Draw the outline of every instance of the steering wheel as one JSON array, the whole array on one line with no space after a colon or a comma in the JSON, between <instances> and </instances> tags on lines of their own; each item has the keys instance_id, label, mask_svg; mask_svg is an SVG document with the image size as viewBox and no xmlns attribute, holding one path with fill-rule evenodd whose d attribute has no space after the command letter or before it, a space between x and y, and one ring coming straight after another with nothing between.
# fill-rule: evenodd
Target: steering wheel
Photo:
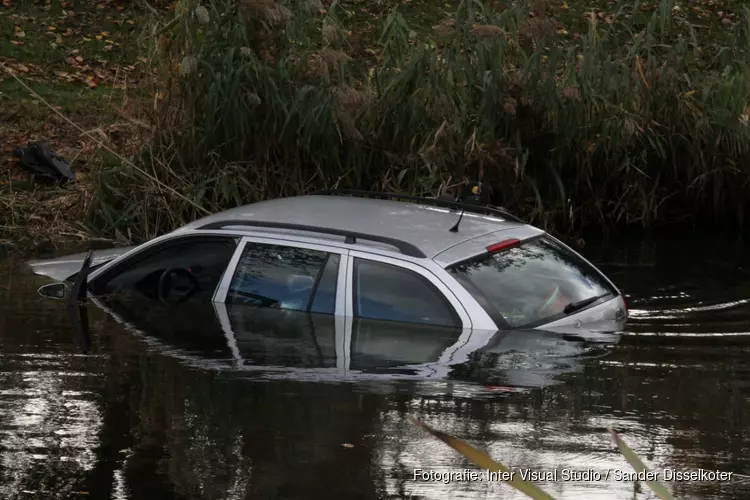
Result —
<instances>
[{"instance_id":1,"label":"steering wheel","mask_svg":"<svg viewBox=\"0 0 750 500\"><path fill-rule=\"evenodd\" d=\"M172 305L181 303L189 299L200 287L198 280L192 272L184 268L170 268L163 272L159 279L157 290L157 294L160 301L166 305ZM181 278L188 281L187 286L173 286L174 278ZM180 293L172 293L176 291Z\"/></svg>"}]
</instances>

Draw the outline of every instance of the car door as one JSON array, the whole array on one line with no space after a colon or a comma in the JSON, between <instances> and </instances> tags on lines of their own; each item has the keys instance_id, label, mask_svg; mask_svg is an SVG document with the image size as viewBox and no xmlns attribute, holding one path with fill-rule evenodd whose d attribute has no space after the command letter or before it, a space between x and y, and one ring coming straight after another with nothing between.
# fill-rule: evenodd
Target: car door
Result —
<instances>
[{"instance_id":1,"label":"car door","mask_svg":"<svg viewBox=\"0 0 750 500\"><path fill-rule=\"evenodd\" d=\"M146 333L173 344L192 349L196 348L212 352L223 347L223 337L211 301L225 271L236 251L240 238L233 236L205 235L186 235L164 240L145 248L94 277L88 284L92 294L102 300L105 306ZM165 279L161 279L169 270L182 270Z\"/></svg>"},{"instance_id":2,"label":"car door","mask_svg":"<svg viewBox=\"0 0 750 500\"><path fill-rule=\"evenodd\" d=\"M426 367L451 359L451 353L467 342L472 333L470 318L464 308L449 288L427 269L408 261L350 250L347 277L347 316L345 338L347 358L346 363L347 370L362 371L389 369L400 367Z\"/></svg>"},{"instance_id":3,"label":"car door","mask_svg":"<svg viewBox=\"0 0 750 500\"><path fill-rule=\"evenodd\" d=\"M240 364L250 366L307 370L336 370L342 368L345 301L347 250L331 246L298 242L268 237L244 237L238 251L232 259L214 297L215 306L224 331Z\"/></svg>"}]
</instances>

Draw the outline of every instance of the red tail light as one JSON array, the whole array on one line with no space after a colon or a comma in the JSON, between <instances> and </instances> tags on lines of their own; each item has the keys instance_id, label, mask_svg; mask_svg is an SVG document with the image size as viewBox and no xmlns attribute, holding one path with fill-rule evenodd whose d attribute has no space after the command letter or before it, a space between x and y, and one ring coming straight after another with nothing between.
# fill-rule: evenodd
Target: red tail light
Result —
<instances>
[{"instance_id":1,"label":"red tail light","mask_svg":"<svg viewBox=\"0 0 750 500\"><path fill-rule=\"evenodd\" d=\"M491 254L510 248L515 247L520 245L520 240L516 239L507 239L500 242L490 245L486 247L487 252Z\"/></svg>"},{"instance_id":2,"label":"red tail light","mask_svg":"<svg viewBox=\"0 0 750 500\"><path fill-rule=\"evenodd\" d=\"M626 299L624 295L622 295L622 300L624 305L625 313L625 318L627 319L629 316L629 311Z\"/></svg>"}]
</instances>

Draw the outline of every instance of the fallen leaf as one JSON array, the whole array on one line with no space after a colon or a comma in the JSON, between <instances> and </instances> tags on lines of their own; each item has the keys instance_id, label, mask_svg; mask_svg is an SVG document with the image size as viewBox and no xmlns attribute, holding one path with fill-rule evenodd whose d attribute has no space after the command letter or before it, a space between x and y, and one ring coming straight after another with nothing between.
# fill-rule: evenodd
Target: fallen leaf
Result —
<instances>
[{"instance_id":1,"label":"fallen leaf","mask_svg":"<svg viewBox=\"0 0 750 500\"><path fill-rule=\"evenodd\" d=\"M64 78L70 75L69 74L68 72L57 72L57 75L60 77Z\"/></svg>"},{"instance_id":2,"label":"fallen leaf","mask_svg":"<svg viewBox=\"0 0 750 500\"><path fill-rule=\"evenodd\" d=\"M15 32L15 36L21 38L25 37L25 32L22 30L18 30Z\"/></svg>"},{"instance_id":3,"label":"fallen leaf","mask_svg":"<svg viewBox=\"0 0 750 500\"><path fill-rule=\"evenodd\" d=\"M353 444L349 443L342 443L341 446L345 448L353 448L354 446Z\"/></svg>"},{"instance_id":4,"label":"fallen leaf","mask_svg":"<svg viewBox=\"0 0 750 500\"><path fill-rule=\"evenodd\" d=\"M84 59L80 56L76 56L75 59L78 63L82 63Z\"/></svg>"},{"instance_id":5,"label":"fallen leaf","mask_svg":"<svg viewBox=\"0 0 750 500\"><path fill-rule=\"evenodd\" d=\"M54 31L56 30L56 26L52 25L51 25L48 27L48 31Z\"/></svg>"},{"instance_id":6,"label":"fallen leaf","mask_svg":"<svg viewBox=\"0 0 750 500\"><path fill-rule=\"evenodd\" d=\"M56 37L55 41L58 45L63 43L63 39L61 35L58 34Z\"/></svg>"},{"instance_id":7,"label":"fallen leaf","mask_svg":"<svg viewBox=\"0 0 750 500\"><path fill-rule=\"evenodd\" d=\"M95 37L97 40L101 40L103 38L102 35L95 35Z\"/></svg>"},{"instance_id":8,"label":"fallen leaf","mask_svg":"<svg viewBox=\"0 0 750 500\"><path fill-rule=\"evenodd\" d=\"M23 41L11 40L11 44L18 46L23 46L24 44L24 42Z\"/></svg>"},{"instance_id":9,"label":"fallen leaf","mask_svg":"<svg viewBox=\"0 0 750 500\"><path fill-rule=\"evenodd\" d=\"M107 51L111 51L113 47L112 45L108 45L102 48L104 49L102 50Z\"/></svg>"},{"instance_id":10,"label":"fallen leaf","mask_svg":"<svg viewBox=\"0 0 750 500\"><path fill-rule=\"evenodd\" d=\"M22 64L19 64L16 66L18 70L24 73L28 73L29 72L29 68L26 66Z\"/></svg>"}]
</instances>

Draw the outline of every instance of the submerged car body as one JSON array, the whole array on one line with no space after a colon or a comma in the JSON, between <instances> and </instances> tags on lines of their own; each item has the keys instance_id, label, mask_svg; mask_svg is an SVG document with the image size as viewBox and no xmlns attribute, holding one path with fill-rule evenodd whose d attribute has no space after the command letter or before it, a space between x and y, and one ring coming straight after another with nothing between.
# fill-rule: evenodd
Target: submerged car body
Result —
<instances>
[{"instance_id":1,"label":"submerged car body","mask_svg":"<svg viewBox=\"0 0 750 500\"><path fill-rule=\"evenodd\" d=\"M351 323L336 320L335 316L256 308L252 306L215 303L180 308L178 315L165 313L144 302L126 305L121 302L104 304L95 299L97 305L147 345L148 349L179 360L185 365L199 369L228 372L251 379L326 382L388 382L376 389L390 391L394 389L390 382L430 383L420 386L419 392L473 396L499 392L523 392L560 383L560 376L582 371L585 361L606 356L610 346L619 342L620 336L616 334L581 331L566 335L541 329L493 331L436 327L414 324L400 324L366 319Z\"/></svg>"},{"instance_id":2,"label":"submerged car body","mask_svg":"<svg viewBox=\"0 0 750 500\"><path fill-rule=\"evenodd\" d=\"M525 224L503 210L428 199L396 200L329 194L276 199L240 207L206 217L141 245L29 262L34 272L62 283L55 293L39 292L46 297L72 287L69 297L86 297L126 327L169 349L212 350L221 358L218 364L205 356L187 356L200 365L303 380L461 379L459 365L508 351L517 362L521 353L555 357L577 351L567 339L614 343L628 316L623 298L614 285L581 256L545 232ZM504 378L513 385L539 385L525 364L506 367ZM558 362L552 359L550 373L559 373Z\"/></svg>"},{"instance_id":3,"label":"submerged car body","mask_svg":"<svg viewBox=\"0 0 750 500\"><path fill-rule=\"evenodd\" d=\"M258 308L329 315L349 323L362 319L486 331L541 328L547 331L621 331L627 318L626 303L612 282L579 254L541 230L523 223L503 210L422 199L404 201L326 194L276 199L239 207L202 218L139 246L94 252L86 283L88 297L129 296L169 305L202 302L251 305ZM73 282L84 258L84 254L30 262L33 272L64 282Z\"/></svg>"}]
</instances>

